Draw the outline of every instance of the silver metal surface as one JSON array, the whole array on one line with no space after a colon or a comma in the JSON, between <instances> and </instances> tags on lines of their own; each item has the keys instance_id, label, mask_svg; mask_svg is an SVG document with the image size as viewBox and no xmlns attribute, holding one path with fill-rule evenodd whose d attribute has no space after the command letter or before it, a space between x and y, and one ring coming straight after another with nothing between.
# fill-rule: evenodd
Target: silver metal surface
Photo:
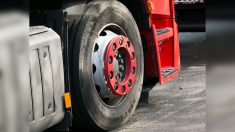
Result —
<instances>
[{"instance_id":1,"label":"silver metal surface","mask_svg":"<svg viewBox=\"0 0 235 132\"><path fill-rule=\"evenodd\" d=\"M95 84L99 86L100 87L100 91L98 91L101 98L107 98L113 95L109 88L107 86L106 79L105 81L104 68L104 58L106 51L106 49L109 43L113 38L117 36L118 35L108 30L104 30L102 34L101 32L101 35L97 37L98 38L95 41L96 46L95 47L96 49L98 45L98 50L93 52L93 57L92 62L95 67L94 76L93 74Z\"/></svg>"},{"instance_id":2,"label":"silver metal surface","mask_svg":"<svg viewBox=\"0 0 235 132\"><path fill-rule=\"evenodd\" d=\"M31 32L29 40L30 40L30 49L29 53L30 65L30 82L31 86L29 90L31 94L27 98L30 103L28 104L29 108L29 113L28 117L30 121L30 131L42 131L58 123L63 119L64 115L64 102L63 98L64 92L64 79L63 62L61 44L60 38L52 29L40 26L38 27L34 27L30 29Z\"/></svg>"}]
</instances>

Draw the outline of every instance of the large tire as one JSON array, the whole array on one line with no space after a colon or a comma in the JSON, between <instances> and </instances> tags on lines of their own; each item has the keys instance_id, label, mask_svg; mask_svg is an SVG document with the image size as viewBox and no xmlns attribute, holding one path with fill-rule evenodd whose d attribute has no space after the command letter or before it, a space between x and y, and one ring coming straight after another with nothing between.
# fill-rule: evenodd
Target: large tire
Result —
<instances>
[{"instance_id":1,"label":"large tire","mask_svg":"<svg viewBox=\"0 0 235 132\"><path fill-rule=\"evenodd\" d=\"M142 88L144 67L143 60L143 54L141 40L138 28L136 23L132 15L124 5L117 1L94 1L88 4L83 16L77 29L74 41L73 52L72 73L72 91L73 113L73 130L80 129L105 130L112 130L119 127L123 125L127 122L134 112L138 103L140 96ZM92 73L92 55L93 49L95 44L94 41L99 32L103 27L110 23L114 23L120 26L125 32L132 43L133 43L136 54L137 67L136 72L136 78L132 90L128 93L123 101L118 105L114 107L109 106L104 104L100 98L94 84Z\"/></svg>"}]
</instances>

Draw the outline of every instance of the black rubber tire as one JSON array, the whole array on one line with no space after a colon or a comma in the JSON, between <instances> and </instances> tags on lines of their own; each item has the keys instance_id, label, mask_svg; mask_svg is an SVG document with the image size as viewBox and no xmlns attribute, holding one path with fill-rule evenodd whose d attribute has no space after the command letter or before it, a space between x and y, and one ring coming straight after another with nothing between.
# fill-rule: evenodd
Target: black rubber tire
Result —
<instances>
[{"instance_id":1,"label":"black rubber tire","mask_svg":"<svg viewBox=\"0 0 235 132\"><path fill-rule=\"evenodd\" d=\"M97 1L97 0L88 4L88 5L81 20L78 28L76 32L73 49L72 76L72 86L73 118L73 130L81 129L100 130L112 130L117 128L123 125L127 122L134 112L138 103L140 96L142 88L144 67L143 58L143 53L140 35L137 25L132 15L124 5L117 1L110 0L104 1ZM124 101L118 106L112 107L105 105L100 98L96 90L95 85L93 79L92 64L92 55L94 44L95 37L97 36L99 31L107 24L114 23L122 27L126 33L128 37L134 45L136 53L137 66L136 71L137 76L133 87L130 93L129 92Z\"/></svg>"}]
</instances>

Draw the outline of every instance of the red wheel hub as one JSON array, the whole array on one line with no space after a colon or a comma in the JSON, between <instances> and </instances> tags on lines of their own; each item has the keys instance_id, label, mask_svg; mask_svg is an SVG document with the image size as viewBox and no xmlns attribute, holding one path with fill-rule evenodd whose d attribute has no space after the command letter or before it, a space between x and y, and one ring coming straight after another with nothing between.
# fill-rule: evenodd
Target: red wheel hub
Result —
<instances>
[{"instance_id":1,"label":"red wheel hub","mask_svg":"<svg viewBox=\"0 0 235 132\"><path fill-rule=\"evenodd\" d=\"M136 76L136 71L137 67L136 60L136 56L133 44L130 41L127 37L120 35L119 35L110 41L106 49L105 54L104 63L105 68L104 69L105 77L108 86L113 93L117 95L122 96L130 92L131 89L134 84L134 83Z\"/></svg>"}]
</instances>

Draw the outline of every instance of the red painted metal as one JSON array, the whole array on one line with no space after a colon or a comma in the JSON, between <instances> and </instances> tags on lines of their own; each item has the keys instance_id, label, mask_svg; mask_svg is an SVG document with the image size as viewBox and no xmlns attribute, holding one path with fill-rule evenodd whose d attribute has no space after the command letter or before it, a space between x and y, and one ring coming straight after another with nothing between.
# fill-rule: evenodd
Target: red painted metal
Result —
<instances>
[{"instance_id":1,"label":"red painted metal","mask_svg":"<svg viewBox=\"0 0 235 132\"><path fill-rule=\"evenodd\" d=\"M151 9L149 9L149 20L151 27L152 28L146 29L140 29L141 33L141 35L145 37L146 39L147 52L145 52L145 57L144 55L145 63L145 76L150 77L159 77L159 81L161 85L167 82L177 76L180 70L180 55L179 48L178 31L178 27L175 21L174 1L172 0L145 0L146 9L150 6L147 4L151 3ZM164 69L168 69L166 68L171 68L176 69L176 71L165 77L163 77L162 73ZM161 29L166 29L169 31L157 36L157 30L163 30Z\"/></svg>"},{"instance_id":2,"label":"red painted metal","mask_svg":"<svg viewBox=\"0 0 235 132\"><path fill-rule=\"evenodd\" d=\"M149 0L147 1L151 1L152 5L153 3L153 7L154 7L152 12L150 13L153 14L158 14L160 16L164 16L162 15L167 16L171 15L170 6L171 8L170 3L170 1L168 0Z\"/></svg>"},{"instance_id":3,"label":"red painted metal","mask_svg":"<svg viewBox=\"0 0 235 132\"><path fill-rule=\"evenodd\" d=\"M105 77L108 86L113 93L117 95L122 96L129 93L135 80L136 76L136 71L135 71L137 67L136 60L135 52L134 47L130 40L126 37L121 35L119 35L109 42L108 46L106 50L104 61L105 65L104 63L105 69L104 67ZM117 80L114 74L114 61L113 61L117 52L121 50L125 55L126 61L126 73L124 79L120 82Z\"/></svg>"}]
</instances>

